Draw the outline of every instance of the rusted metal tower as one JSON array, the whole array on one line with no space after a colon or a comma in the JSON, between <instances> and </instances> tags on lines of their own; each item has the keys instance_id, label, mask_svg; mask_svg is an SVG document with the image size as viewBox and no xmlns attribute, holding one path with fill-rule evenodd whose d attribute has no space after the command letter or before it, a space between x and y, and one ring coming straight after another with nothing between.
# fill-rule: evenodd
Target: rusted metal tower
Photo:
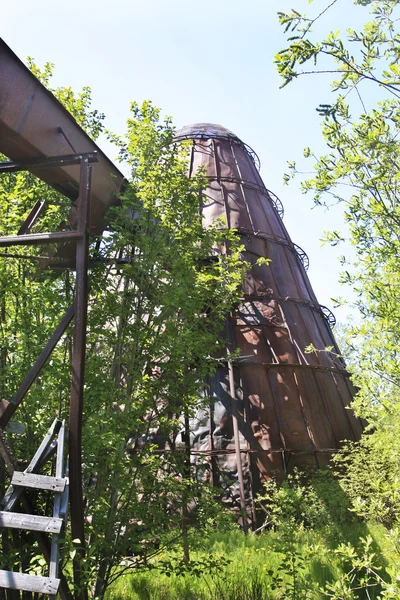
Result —
<instances>
[{"instance_id":1,"label":"rusted metal tower","mask_svg":"<svg viewBox=\"0 0 400 600\"><path fill-rule=\"evenodd\" d=\"M307 276L308 257L291 239L282 221L283 209L277 197L265 187L259 173L259 160L255 152L230 131L218 125L202 123L185 127L177 132L176 140L192 140L190 173L195 173L200 166L205 169L208 181L203 211L205 225L210 224L218 218L228 227L237 231L245 248L244 257L252 266L245 279L242 303L226 322L226 334L231 350L239 351L239 356L219 368L209 387L210 411L200 411L192 423L192 451L198 468L208 469L215 483L222 486L248 513L252 497L267 478L283 476L290 468L311 465L323 469L342 440L359 440L362 424L348 407L353 395L353 389L332 332L335 319L329 310L318 303ZM304 349L311 344L320 351L306 354ZM269 265L256 263L261 258L271 259ZM333 347L333 352L322 351L327 347Z\"/></svg>"}]
</instances>

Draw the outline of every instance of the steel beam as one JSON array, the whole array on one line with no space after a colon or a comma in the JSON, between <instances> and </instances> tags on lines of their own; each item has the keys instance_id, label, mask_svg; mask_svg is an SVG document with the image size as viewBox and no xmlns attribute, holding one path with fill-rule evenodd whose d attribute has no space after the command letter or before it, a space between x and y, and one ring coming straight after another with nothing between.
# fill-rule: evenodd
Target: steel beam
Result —
<instances>
[{"instance_id":1,"label":"steel beam","mask_svg":"<svg viewBox=\"0 0 400 600\"><path fill-rule=\"evenodd\" d=\"M0 427L4 429L21 403L43 367L71 321L74 315L74 307L72 304L67 311L34 364L29 372L24 379L16 392L10 402L2 400L0 404Z\"/></svg>"},{"instance_id":2,"label":"steel beam","mask_svg":"<svg viewBox=\"0 0 400 600\"><path fill-rule=\"evenodd\" d=\"M98 152L95 151L91 153L73 154L58 156L43 157L30 159L24 159L20 161L12 161L0 162L0 174L13 172L38 170L53 167L63 167L81 164L82 160L86 160L90 163L94 163L98 162Z\"/></svg>"},{"instance_id":3,"label":"steel beam","mask_svg":"<svg viewBox=\"0 0 400 600\"><path fill-rule=\"evenodd\" d=\"M33 234L10 236L4 236L0 237L0 247L38 245L74 241L79 240L83 235L77 231L64 231L62 232L49 232Z\"/></svg>"}]
</instances>

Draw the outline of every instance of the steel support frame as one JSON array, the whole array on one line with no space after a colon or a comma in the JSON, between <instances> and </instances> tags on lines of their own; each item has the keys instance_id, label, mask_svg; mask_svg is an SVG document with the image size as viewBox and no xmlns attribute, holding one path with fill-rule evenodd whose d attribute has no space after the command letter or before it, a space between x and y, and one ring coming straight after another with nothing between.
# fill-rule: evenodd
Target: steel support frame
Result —
<instances>
[{"instance_id":1,"label":"steel support frame","mask_svg":"<svg viewBox=\"0 0 400 600\"><path fill-rule=\"evenodd\" d=\"M82 561L85 551L84 512L82 478L82 425L86 346L88 294L89 225L90 207L91 167L87 159L82 159L81 163L80 184L78 204L77 230L81 235L77 242L76 251L76 279L74 332L72 358L72 372L69 423L70 515L72 540L77 540L77 552L73 560L74 580L79 600L87 600L87 589L83 582Z\"/></svg>"},{"instance_id":2,"label":"steel support frame","mask_svg":"<svg viewBox=\"0 0 400 600\"><path fill-rule=\"evenodd\" d=\"M25 232L16 236L0 237L0 246L5 247L20 245L25 246L53 242L57 243L76 242L76 287L74 303L69 308L18 389L11 401L0 400L0 428L3 430L21 403L74 316L71 387L69 415L69 461L71 532L77 548L73 566L75 589L74 600L87 600L87 591L84 581L82 569L82 559L85 553L84 511L82 476L82 423L85 368L88 292L89 233L91 180L92 163L97 161L96 153L56 157L41 158L24 163L0 163L0 174L25 170L36 170L63 165L80 165L80 180L77 213L77 230L68 232L53 232L41 234L28 234L33 223L32 214L28 215L27 219L19 230ZM63 597L68 596L65 591Z\"/></svg>"}]
</instances>

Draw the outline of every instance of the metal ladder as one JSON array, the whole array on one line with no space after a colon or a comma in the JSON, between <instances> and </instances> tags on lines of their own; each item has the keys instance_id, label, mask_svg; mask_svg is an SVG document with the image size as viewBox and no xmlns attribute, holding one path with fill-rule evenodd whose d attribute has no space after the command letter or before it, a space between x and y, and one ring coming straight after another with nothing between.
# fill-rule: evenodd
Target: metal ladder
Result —
<instances>
[{"instance_id":1,"label":"metal ladder","mask_svg":"<svg viewBox=\"0 0 400 600\"><path fill-rule=\"evenodd\" d=\"M59 589L60 581L58 577L59 561L59 535L66 524L68 505L68 465L64 464L64 451L66 432L65 422L55 419L27 468L22 472L14 471L10 485L0 504L0 527L28 530L52 535L50 551L49 573L47 577L3 570L0 570L0 588L12 589L45 594L49 596L56 596ZM53 517L35 515L12 512L21 498L24 499L24 491L30 488L54 493ZM55 477L39 474L40 470L56 452Z\"/></svg>"}]
</instances>

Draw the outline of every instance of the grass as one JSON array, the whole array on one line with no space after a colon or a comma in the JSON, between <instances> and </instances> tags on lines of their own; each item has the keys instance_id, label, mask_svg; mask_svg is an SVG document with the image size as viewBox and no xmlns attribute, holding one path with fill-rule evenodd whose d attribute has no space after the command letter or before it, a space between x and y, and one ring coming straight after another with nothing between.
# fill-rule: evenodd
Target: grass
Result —
<instances>
[{"instance_id":1,"label":"grass","mask_svg":"<svg viewBox=\"0 0 400 600\"><path fill-rule=\"evenodd\" d=\"M400 556L398 547L382 525L367 522L356 516L349 500L334 477L328 472L311 473L296 473L279 487L274 483L266 484L265 496L259 496L259 503L267 509L269 521L275 524L273 528L259 535L249 534L245 536L237 527L221 520L218 528L195 531L191 534L190 568L182 560L182 550L178 548L158 557L149 569L136 570L118 579L108 591L105 600L321 600L331 598L335 600L381 600L381 586L387 587L385 600L400 600L400 578L396 579L396 573L400 572ZM392 583L392 591L386 586L386 582Z\"/></svg>"},{"instance_id":2,"label":"grass","mask_svg":"<svg viewBox=\"0 0 400 600\"><path fill-rule=\"evenodd\" d=\"M154 569L134 572L117 580L106 595L106 600L307 600L317 600L329 597L321 591L327 583L337 581L349 567L337 551L339 544L351 543L355 548L360 547L360 539L369 535L373 538L373 550L383 573L385 567L398 557L382 526L354 522L350 525L343 524L339 533L332 534L331 528L327 527L317 531L300 527L270 531L257 536L250 534L245 536L238 530L212 532L194 541L194 549L191 553L191 562L195 568L203 560L207 566L210 557L228 559L229 563L211 571L206 567L197 576L193 571L183 575L159 571L165 559L179 561L181 555L176 551L158 559ZM379 594L379 588L370 588L369 593L370 600L376 599ZM359 592L354 598L368 599L364 592Z\"/></svg>"}]
</instances>

